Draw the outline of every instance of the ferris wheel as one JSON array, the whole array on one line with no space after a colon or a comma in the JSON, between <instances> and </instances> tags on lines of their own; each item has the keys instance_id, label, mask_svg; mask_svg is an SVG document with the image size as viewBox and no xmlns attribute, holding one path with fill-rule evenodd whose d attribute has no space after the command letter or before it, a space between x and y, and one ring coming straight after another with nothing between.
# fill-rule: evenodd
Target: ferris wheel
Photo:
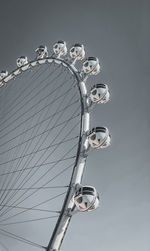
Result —
<instances>
[{"instance_id":1,"label":"ferris wheel","mask_svg":"<svg viewBox=\"0 0 150 251\"><path fill-rule=\"evenodd\" d=\"M96 83L87 89L87 83L90 76L97 75L100 71L100 66L98 58L94 57L87 57L85 60L85 50L83 45L77 43L72 46L68 52L66 42L59 41L53 45L53 53L49 56L47 47L42 45L35 50L36 54L35 60L29 61L26 56L21 56L16 60L17 68L9 74L6 70L1 71L0 76L0 240L3 240L7 249L18 250L25 244L31 245L35 250L38 248L48 251L58 251L61 245L72 217L75 213L92 211L99 207L99 195L94 186L87 186L82 183L82 179L85 168L88 155L93 149L105 148L109 146L111 141L111 137L108 128L100 126L93 128L90 125L90 114L95 105L108 102L110 97L108 86L103 83Z\"/></svg>"}]
</instances>

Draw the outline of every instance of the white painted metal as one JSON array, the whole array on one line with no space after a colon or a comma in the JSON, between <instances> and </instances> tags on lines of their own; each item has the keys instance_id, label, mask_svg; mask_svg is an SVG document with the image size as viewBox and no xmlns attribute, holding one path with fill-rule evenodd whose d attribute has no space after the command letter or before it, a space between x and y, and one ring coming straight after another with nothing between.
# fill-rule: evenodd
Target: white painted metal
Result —
<instances>
[{"instance_id":1,"label":"white painted metal","mask_svg":"<svg viewBox=\"0 0 150 251\"><path fill-rule=\"evenodd\" d=\"M75 166L74 167L70 183L65 200L63 204L61 212L55 227L49 243L45 251L58 251L60 247L72 216L75 208L74 197L77 186L81 184L86 162L87 154L89 147L89 141L88 137L90 124L90 117L89 108L90 108L86 85L86 81L88 77L88 74L96 74L100 71L100 67L99 62L97 58L90 58L85 62L83 67L84 73L77 70L72 62L68 63L69 62L60 58L60 55L65 55L67 51L64 43L60 42L54 45L54 49L55 53L57 54L56 57L45 57L41 56L40 58L28 63L25 65L15 70L6 77L0 80L0 87L3 88L3 85L13 78L14 78L23 72L38 65L46 64L46 63L50 64L54 62L59 65L61 64L69 70L71 74L75 76L80 95L81 107L81 124L79 142L78 149ZM93 69L91 71L90 65ZM57 45L59 47L55 47Z\"/></svg>"},{"instance_id":2,"label":"white painted metal","mask_svg":"<svg viewBox=\"0 0 150 251\"><path fill-rule=\"evenodd\" d=\"M87 137L87 133L89 130L90 116L89 116L87 100L87 91L85 83L83 83L82 79L81 79L79 74L78 73L78 77L80 81L79 85L81 96L83 108L82 115L82 121L81 136L80 134L81 139L79 151L76 165L74 169L70 185L67 196L62 209L62 216L61 214L58 220L58 227L56 224L56 226L49 244L47 248L47 251L55 251L59 250L61 244L69 224L70 220L72 216L71 212L74 210L75 204L73 198L73 197L75 193L76 185L81 183L83 174L85 168L86 158L83 154L83 152L87 150L88 144ZM70 71L72 68L72 72L76 73L77 71L73 65L70 65ZM84 144L86 140L87 144Z\"/></svg>"},{"instance_id":3,"label":"white painted metal","mask_svg":"<svg viewBox=\"0 0 150 251\"><path fill-rule=\"evenodd\" d=\"M61 213L55 228L47 249L47 251L55 251L59 250L60 247L68 226L71 218L71 216L70 212L74 210L74 206L75 206L73 198L75 191L75 189L76 185L81 183L83 174L85 168L86 158L83 154L83 152L87 150L88 145L87 136L87 132L89 131L89 127L90 117L88 110L87 97L87 91L85 83L82 80L80 75L76 69L75 70L75 66L72 66L63 60L58 58L53 58L37 59L17 69L7 76L7 77L0 81L0 87L11 79L14 78L20 74L24 71L28 70L30 68L37 66L38 64L42 64L55 62L57 64L61 64L65 67L69 69L72 74L73 75L77 78L78 86L81 97L82 112L81 131L79 146L77 156L76 163L72 176L69 189L66 197L64 203Z\"/></svg>"}]
</instances>

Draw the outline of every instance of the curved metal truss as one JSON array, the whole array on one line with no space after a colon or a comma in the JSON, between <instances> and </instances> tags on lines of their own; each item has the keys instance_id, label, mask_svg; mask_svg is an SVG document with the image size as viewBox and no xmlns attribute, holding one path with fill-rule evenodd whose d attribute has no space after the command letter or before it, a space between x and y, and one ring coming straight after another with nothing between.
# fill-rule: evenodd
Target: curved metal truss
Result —
<instances>
[{"instance_id":1,"label":"curved metal truss","mask_svg":"<svg viewBox=\"0 0 150 251\"><path fill-rule=\"evenodd\" d=\"M59 250L67 229L72 216L73 216L74 212L79 211L76 207L74 199L74 196L77 190L81 188L81 184L84 171L88 154L90 148L102 148L108 146L110 143L110 136L107 128L97 127L90 130L90 111L93 104L98 103L104 103L108 101L108 88L106 85L102 84L95 86L91 89L91 93L89 95L86 86L86 82L89 75L96 75L100 70L99 62L97 58L89 58L85 60L83 64L83 68L79 71L75 66L76 60L82 60L84 56L83 45L76 44L75 46L71 48L70 53L72 58L66 57L66 51L59 47L58 51L56 50L58 45L61 45L62 41L60 41L54 45L54 49L55 55L53 54L50 58L46 52L45 54L47 48L42 46L37 49L38 53L41 47L44 52L43 54L39 53L36 59L30 62L28 62L26 57L21 57L24 59L24 63L20 63L20 60L16 61L19 67L9 74L3 71L4 75L0 81L0 86L2 89L4 85L8 85L10 80L14 79L22 73L39 65L46 64L50 64L54 63L58 65L62 65L67 68L76 79L76 81L80 95L81 109L81 116L80 131L77 154L70 182L68 189L62 208L61 212L48 245L45 249L48 251L57 251ZM82 47L82 53L78 54L78 53L72 55L74 47ZM97 99L94 93L95 89L99 95ZM94 138L91 137L95 134ZM93 146L91 143L92 140Z\"/></svg>"}]
</instances>

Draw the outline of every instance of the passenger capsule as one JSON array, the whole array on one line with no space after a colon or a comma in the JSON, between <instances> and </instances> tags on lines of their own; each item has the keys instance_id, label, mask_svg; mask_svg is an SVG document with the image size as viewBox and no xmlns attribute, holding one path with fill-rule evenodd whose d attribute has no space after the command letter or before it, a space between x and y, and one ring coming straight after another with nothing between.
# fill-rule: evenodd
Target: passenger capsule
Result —
<instances>
[{"instance_id":1,"label":"passenger capsule","mask_svg":"<svg viewBox=\"0 0 150 251\"><path fill-rule=\"evenodd\" d=\"M1 80L8 76L8 71L6 70L4 70L0 72L0 80Z\"/></svg>"},{"instance_id":2,"label":"passenger capsule","mask_svg":"<svg viewBox=\"0 0 150 251\"><path fill-rule=\"evenodd\" d=\"M97 75L100 71L100 66L98 58L94 57L89 57L88 59L84 61L83 65L83 69L84 73L92 75Z\"/></svg>"},{"instance_id":3,"label":"passenger capsule","mask_svg":"<svg viewBox=\"0 0 150 251\"><path fill-rule=\"evenodd\" d=\"M28 60L26 56L20 56L16 61L18 67L20 67L26 65L28 62Z\"/></svg>"},{"instance_id":4,"label":"passenger capsule","mask_svg":"<svg viewBox=\"0 0 150 251\"><path fill-rule=\"evenodd\" d=\"M83 211L81 212L87 211L91 211L99 207L99 196L95 188L91 186L82 186L77 190L75 194L74 199L75 204L79 211Z\"/></svg>"},{"instance_id":5,"label":"passenger capsule","mask_svg":"<svg viewBox=\"0 0 150 251\"><path fill-rule=\"evenodd\" d=\"M91 89L90 94L90 99L93 101L91 102L98 103L107 103L109 101L110 95L108 88L109 87L105 84L98 84L94 85Z\"/></svg>"},{"instance_id":6,"label":"passenger capsule","mask_svg":"<svg viewBox=\"0 0 150 251\"><path fill-rule=\"evenodd\" d=\"M105 127L95 127L97 128L93 128L90 132L88 136L90 146L93 148L105 148L109 146L111 142L111 137L107 128Z\"/></svg>"},{"instance_id":7,"label":"passenger capsule","mask_svg":"<svg viewBox=\"0 0 150 251\"><path fill-rule=\"evenodd\" d=\"M48 57L48 50L46 46L41 45L41 46L38 47L35 51L37 55L37 59L42 59Z\"/></svg>"},{"instance_id":8,"label":"passenger capsule","mask_svg":"<svg viewBox=\"0 0 150 251\"><path fill-rule=\"evenodd\" d=\"M75 44L70 50L70 54L71 58L79 60L81 60L85 57L85 53L84 46L80 44Z\"/></svg>"},{"instance_id":9,"label":"passenger capsule","mask_svg":"<svg viewBox=\"0 0 150 251\"><path fill-rule=\"evenodd\" d=\"M56 42L53 46L53 50L56 55L61 56L65 56L67 53L67 49L66 42L64 41L60 41Z\"/></svg>"}]
</instances>

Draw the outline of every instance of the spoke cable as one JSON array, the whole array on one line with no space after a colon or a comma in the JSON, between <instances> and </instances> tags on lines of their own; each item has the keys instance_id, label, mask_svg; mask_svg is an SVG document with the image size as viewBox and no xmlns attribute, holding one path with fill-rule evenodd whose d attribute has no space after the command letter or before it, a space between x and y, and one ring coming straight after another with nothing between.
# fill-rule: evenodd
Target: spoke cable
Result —
<instances>
[{"instance_id":1,"label":"spoke cable","mask_svg":"<svg viewBox=\"0 0 150 251\"><path fill-rule=\"evenodd\" d=\"M22 242L30 245L33 246L40 248L46 249L47 248L41 245L26 239L17 235L7 231L3 229L0 229L0 234L1 234L8 237L18 240Z\"/></svg>"},{"instance_id":2,"label":"spoke cable","mask_svg":"<svg viewBox=\"0 0 150 251\"><path fill-rule=\"evenodd\" d=\"M67 121L63 128L65 128L68 123L68 121ZM55 138L56 139L59 135L61 132L62 131L60 131ZM62 112L61 116L56 120L58 121L61 117L63 114ZM44 141L42 143L44 142L46 138L44 138ZM32 160L31 158L30 162ZM78 109L77 108L77 110L78 110ZM48 126L49 126L49 125L48 124ZM55 150L55 149L54 148L54 150ZM39 161L39 160L38 159L38 161ZM3 201L2 202L3 204Z\"/></svg>"},{"instance_id":3,"label":"spoke cable","mask_svg":"<svg viewBox=\"0 0 150 251\"><path fill-rule=\"evenodd\" d=\"M44 142L47 136L46 136L42 143ZM58 119L60 119L61 115L60 117ZM48 125L47 128L49 125L48 123ZM23 167L22 170L24 167L23 165ZM63 114L62 113L62 115L63 115ZM58 121L59 120L57 120L57 121ZM68 121L67 120L67 122L68 122ZM55 127L56 127L56 126L55 125ZM39 146L39 148L40 148L40 147ZM33 159L33 158L32 157L32 159ZM26 163L25 162L25 164L26 164ZM29 163L28 162L28 164L29 164ZM15 179L15 181L16 181L16 180Z\"/></svg>"}]
</instances>

